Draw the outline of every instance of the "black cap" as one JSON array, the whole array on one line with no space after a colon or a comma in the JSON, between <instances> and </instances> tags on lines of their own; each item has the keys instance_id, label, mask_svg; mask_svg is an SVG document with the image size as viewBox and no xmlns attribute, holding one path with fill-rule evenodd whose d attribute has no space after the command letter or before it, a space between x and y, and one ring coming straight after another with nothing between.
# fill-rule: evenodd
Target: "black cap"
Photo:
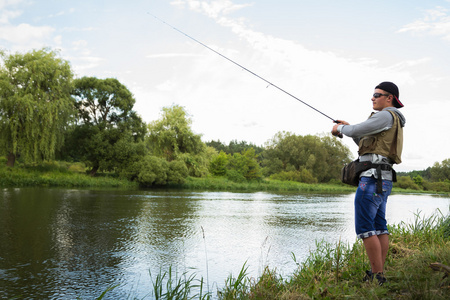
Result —
<instances>
[{"instance_id":1,"label":"black cap","mask_svg":"<svg viewBox=\"0 0 450 300\"><path fill-rule=\"evenodd\" d=\"M403 107L404 105L400 102L399 97L399 90L397 86L394 83L390 82L383 82L381 83L374 88L376 89L380 89L385 91L393 95L394 97L394 107L399 108Z\"/></svg>"}]
</instances>

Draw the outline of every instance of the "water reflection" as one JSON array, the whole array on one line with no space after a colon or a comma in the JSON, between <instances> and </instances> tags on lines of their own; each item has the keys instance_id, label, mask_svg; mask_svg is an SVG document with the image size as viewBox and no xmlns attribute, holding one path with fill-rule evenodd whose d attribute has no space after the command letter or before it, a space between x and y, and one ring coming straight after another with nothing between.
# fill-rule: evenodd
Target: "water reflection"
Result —
<instances>
[{"instance_id":1,"label":"water reflection","mask_svg":"<svg viewBox=\"0 0 450 300\"><path fill-rule=\"evenodd\" d=\"M222 286L229 273L237 274L246 261L251 276L258 276L266 265L276 268L279 273L288 275L296 269L292 254L300 261L305 259L317 240L353 242L355 238L353 226L353 195L307 195L259 193L150 191L125 192L48 189L3 189L0 195L0 297L22 296L28 298L69 299L77 298L86 299L98 296L110 286L120 284L106 299L134 297L143 298L152 290L149 272L156 274L170 266L182 273L190 268L216 286ZM448 213L450 198L410 195L395 195L390 197L388 205L388 220L390 224L410 220L418 210L427 215L440 208L443 214Z\"/></svg>"}]
</instances>

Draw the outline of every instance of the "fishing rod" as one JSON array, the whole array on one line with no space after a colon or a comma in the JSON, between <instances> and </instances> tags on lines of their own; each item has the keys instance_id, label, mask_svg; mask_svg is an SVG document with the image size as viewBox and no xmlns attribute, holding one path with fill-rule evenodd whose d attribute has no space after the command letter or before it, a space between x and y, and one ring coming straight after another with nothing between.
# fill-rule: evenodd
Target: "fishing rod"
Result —
<instances>
[{"instance_id":1,"label":"fishing rod","mask_svg":"<svg viewBox=\"0 0 450 300\"><path fill-rule=\"evenodd\" d=\"M307 106L326 117L330 119L335 123L339 123L339 121L334 119L302 100L290 93L269 81L252 71L240 64L236 62L217 51L205 44L175 27L169 24L163 20L152 14L147 13L152 16L159 21L192 40L227 60L255 76L272 86L283 92L293 98L297 100Z\"/></svg>"}]
</instances>

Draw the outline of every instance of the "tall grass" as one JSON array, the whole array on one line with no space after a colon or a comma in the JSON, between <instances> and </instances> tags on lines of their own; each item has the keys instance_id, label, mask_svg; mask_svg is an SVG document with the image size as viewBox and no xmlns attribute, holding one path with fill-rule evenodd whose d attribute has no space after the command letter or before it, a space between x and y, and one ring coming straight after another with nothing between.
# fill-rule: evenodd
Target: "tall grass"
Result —
<instances>
[{"instance_id":1,"label":"tall grass","mask_svg":"<svg viewBox=\"0 0 450 300\"><path fill-rule=\"evenodd\" d=\"M197 299L202 300L207 299L211 299L211 294L208 292L204 293L203 291L205 283L202 276L198 281L195 273L188 274L188 272L183 272L181 275L172 271L172 267L170 266L168 272L159 272L154 280L150 272L153 284L153 296L155 300L163 299L166 300L191 299Z\"/></svg>"}]
</instances>

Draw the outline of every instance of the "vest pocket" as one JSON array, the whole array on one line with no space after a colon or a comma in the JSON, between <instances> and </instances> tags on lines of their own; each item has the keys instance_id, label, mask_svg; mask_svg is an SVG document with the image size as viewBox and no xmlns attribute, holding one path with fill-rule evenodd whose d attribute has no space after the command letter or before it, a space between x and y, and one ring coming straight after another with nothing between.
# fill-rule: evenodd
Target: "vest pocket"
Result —
<instances>
[{"instance_id":1,"label":"vest pocket","mask_svg":"<svg viewBox=\"0 0 450 300\"><path fill-rule=\"evenodd\" d=\"M372 136L366 136L368 137L364 137L360 142L360 152L362 152L366 153L366 151L370 151L375 149L376 143L376 137Z\"/></svg>"}]
</instances>

